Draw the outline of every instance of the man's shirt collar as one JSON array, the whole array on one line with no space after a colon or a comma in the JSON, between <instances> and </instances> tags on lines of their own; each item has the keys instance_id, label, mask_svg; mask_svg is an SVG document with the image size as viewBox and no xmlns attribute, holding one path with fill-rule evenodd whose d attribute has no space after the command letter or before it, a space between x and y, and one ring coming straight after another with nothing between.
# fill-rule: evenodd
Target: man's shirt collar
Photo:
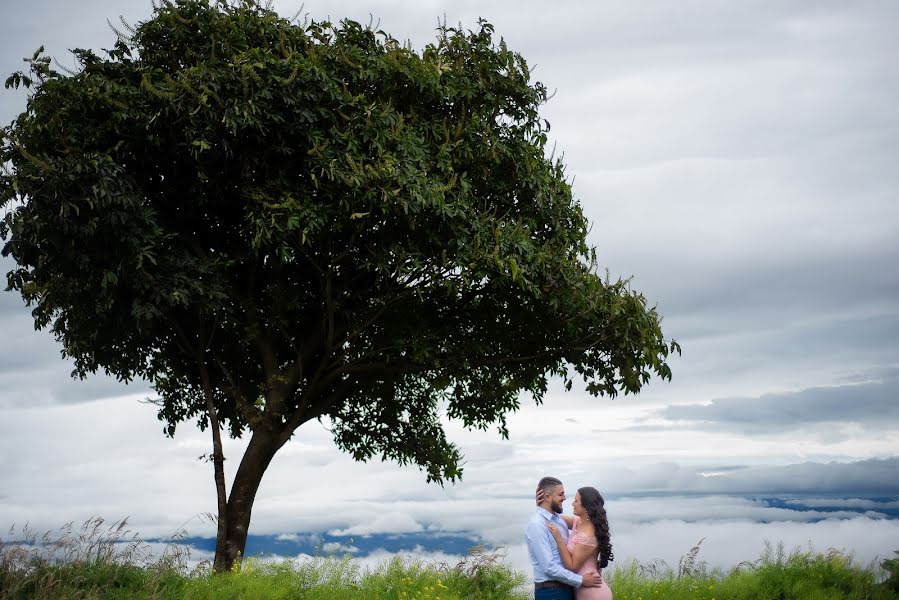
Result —
<instances>
[{"instance_id":1,"label":"man's shirt collar","mask_svg":"<svg viewBox=\"0 0 899 600\"><path fill-rule=\"evenodd\" d=\"M539 506L537 508L537 513L544 517L544 518L551 521L556 513L551 512Z\"/></svg>"}]
</instances>

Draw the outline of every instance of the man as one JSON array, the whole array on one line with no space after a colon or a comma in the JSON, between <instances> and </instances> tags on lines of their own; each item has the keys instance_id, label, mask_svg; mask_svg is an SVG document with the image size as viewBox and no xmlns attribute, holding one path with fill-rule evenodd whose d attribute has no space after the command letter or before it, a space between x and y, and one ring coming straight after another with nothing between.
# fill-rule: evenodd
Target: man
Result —
<instances>
[{"instance_id":1,"label":"man","mask_svg":"<svg viewBox=\"0 0 899 600\"><path fill-rule=\"evenodd\" d=\"M566 523L559 515L563 512L562 504L565 500L565 494L562 482L554 477L543 477L538 484L537 491L538 506L533 516L529 519L526 530L526 538L529 558L533 568L535 587L535 600L574 600L573 587L595 587L601 585L602 578L594 572L582 576L564 568L557 545L548 528L547 523L553 524L567 542L569 530Z\"/></svg>"}]
</instances>

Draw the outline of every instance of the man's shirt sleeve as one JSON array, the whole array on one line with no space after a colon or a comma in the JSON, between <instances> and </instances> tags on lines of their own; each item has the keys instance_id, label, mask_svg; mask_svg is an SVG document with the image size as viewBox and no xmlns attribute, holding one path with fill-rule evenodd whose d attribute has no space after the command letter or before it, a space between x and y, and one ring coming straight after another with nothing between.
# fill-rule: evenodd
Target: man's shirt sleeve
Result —
<instances>
[{"instance_id":1,"label":"man's shirt sleeve","mask_svg":"<svg viewBox=\"0 0 899 600\"><path fill-rule=\"evenodd\" d=\"M559 557L555 541L542 520L532 519L528 524L526 531L527 543L532 550L539 567L547 576L554 580L560 581L575 587L580 587L582 583L582 577L575 573L564 568Z\"/></svg>"}]
</instances>

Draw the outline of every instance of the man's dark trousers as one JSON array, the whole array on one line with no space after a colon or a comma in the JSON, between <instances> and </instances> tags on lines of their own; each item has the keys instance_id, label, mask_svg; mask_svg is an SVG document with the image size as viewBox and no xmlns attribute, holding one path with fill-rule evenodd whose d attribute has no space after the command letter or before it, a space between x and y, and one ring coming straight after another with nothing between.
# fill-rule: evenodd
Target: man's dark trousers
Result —
<instances>
[{"instance_id":1,"label":"man's dark trousers","mask_svg":"<svg viewBox=\"0 0 899 600\"><path fill-rule=\"evenodd\" d=\"M566 587L564 588L547 588L535 590L535 600L573 600L574 596L572 588Z\"/></svg>"}]
</instances>

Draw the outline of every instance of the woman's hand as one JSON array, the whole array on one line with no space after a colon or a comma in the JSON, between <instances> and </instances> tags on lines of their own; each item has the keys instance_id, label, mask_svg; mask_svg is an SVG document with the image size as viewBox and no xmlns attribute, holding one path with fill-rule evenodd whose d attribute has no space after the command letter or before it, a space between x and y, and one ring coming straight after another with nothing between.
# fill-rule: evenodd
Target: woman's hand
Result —
<instances>
[{"instance_id":1,"label":"woman's hand","mask_svg":"<svg viewBox=\"0 0 899 600\"><path fill-rule=\"evenodd\" d=\"M562 543L562 537L560 533L556 527L552 524L547 522L546 525L557 542L558 543Z\"/></svg>"},{"instance_id":2,"label":"woman's hand","mask_svg":"<svg viewBox=\"0 0 899 600\"><path fill-rule=\"evenodd\" d=\"M546 497L545 494L544 490L538 487L536 490L536 504L539 505L544 501Z\"/></svg>"}]
</instances>

